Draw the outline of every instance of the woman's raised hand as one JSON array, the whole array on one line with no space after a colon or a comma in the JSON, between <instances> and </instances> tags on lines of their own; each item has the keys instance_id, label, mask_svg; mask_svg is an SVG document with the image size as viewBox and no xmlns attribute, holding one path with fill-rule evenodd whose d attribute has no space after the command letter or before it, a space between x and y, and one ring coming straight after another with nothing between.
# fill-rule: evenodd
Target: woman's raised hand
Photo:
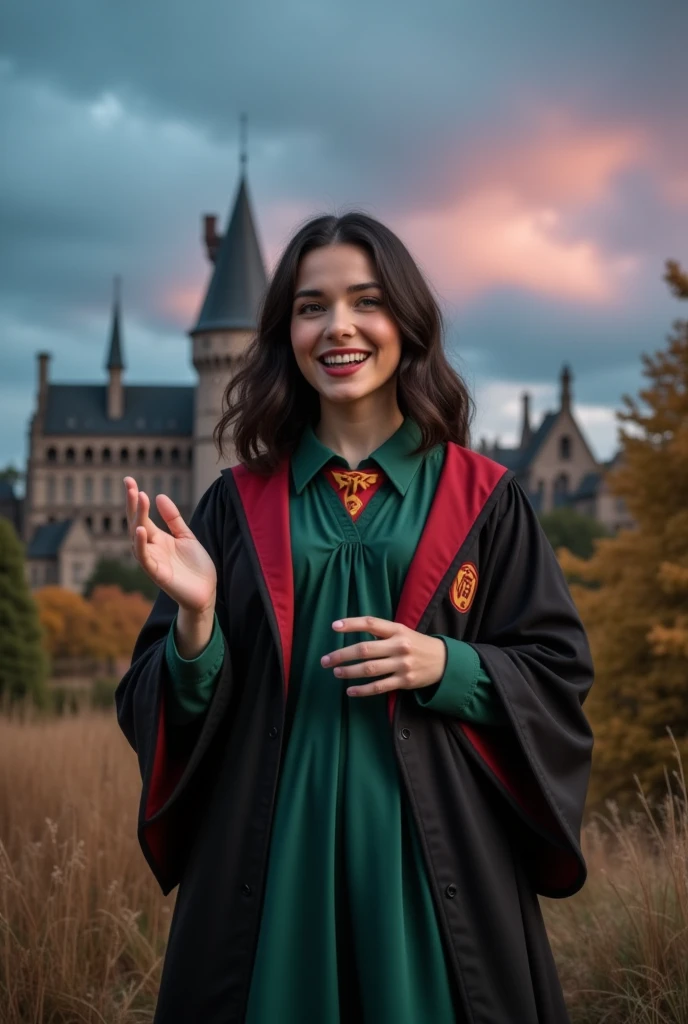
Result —
<instances>
[{"instance_id":1,"label":"woman's raised hand","mask_svg":"<svg viewBox=\"0 0 688 1024\"><path fill-rule=\"evenodd\" d=\"M183 609L196 617L214 612L217 578L215 565L205 549L187 526L174 503L167 495L158 495L156 499L157 509L170 530L169 534L157 527L149 517L150 501L145 492L140 491L134 478L125 476L127 518L133 553L147 575Z\"/></svg>"}]
</instances>

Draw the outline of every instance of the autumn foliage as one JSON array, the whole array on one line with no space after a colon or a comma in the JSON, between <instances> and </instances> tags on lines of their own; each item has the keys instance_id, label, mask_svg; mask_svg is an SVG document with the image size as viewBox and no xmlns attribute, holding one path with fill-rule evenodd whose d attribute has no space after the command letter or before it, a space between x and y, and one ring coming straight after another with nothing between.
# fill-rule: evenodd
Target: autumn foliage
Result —
<instances>
[{"instance_id":1,"label":"autumn foliage","mask_svg":"<svg viewBox=\"0 0 688 1024\"><path fill-rule=\"evenodd\" d=\"M570 587L591 640L597 676L586 707L596 738L590 804L612 797L622 805L632 792L634 772L651 795L665 791L664 770L672 761L671 728L682 756L688 755L688 320L676 320L665 349L643 356L643 373L650 383L638 393L642 404L624 395L625 410L616 414L631 429L620 428L622 463L610 476L611 489L624 499L638 527L596 542L594 556L586 562L564 551L560 555L564 571L594 585ZM669 263L665 278L678 298L688 298L688 278L675 263Z\"/></svg>"},{"instance_id":2,"label":"autumn foliage","mask_svg":"<svg viewBox=\"0 0 688 1024\"><path fill-rule=\"evenodd\" d=\"M141 628L150 611L151 603L138 593L124 593L117 585L97 586L89 599L60 587L50 585L35 592L44 638L44 644L52 660L63 658L117 659L129 657Z\"/></svg>"}]
</instances>

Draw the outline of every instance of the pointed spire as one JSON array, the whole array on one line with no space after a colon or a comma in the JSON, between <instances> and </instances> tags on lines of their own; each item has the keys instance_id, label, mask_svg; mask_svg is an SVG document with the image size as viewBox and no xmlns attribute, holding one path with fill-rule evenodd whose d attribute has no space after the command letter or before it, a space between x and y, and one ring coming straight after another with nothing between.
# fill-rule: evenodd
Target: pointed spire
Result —
<instances>
[{"instance_id":1,"label":"pointed spire","mask_svg":"<svg viewBox=\"0 0 688 1024\"><path fill-rule=\"evenodd\" d=\"M242 179L245 175L248 157L247 148L247 115L243 112L240 116L240 172Z\"/></svg>"},{"instance_id":2,"label":"pointed spire","mask_svg":"<svg viewBox=\"0 0 688 1024\"><path fill-rule=\"evenodd\" d=\"M571 406L571 384L572 376L570 368L567 364L564 364L561 374L561 410L569 410Z\"/></svg>"},{"instance_id":3,"label":"pointed spire","mask_svg":"<svg viewBox=\"0 0 688 1024\"><path fill-rule=\"evenodd\" d=\"M205 232L209 254L215 265L212 277L196 324L189 333L218 330L241 329L253 330L257 325L258 308L267 286L267 276L262 257L248 193L245 171L247 160L245 132L247 115L242 115L242 137L240 153L240 180L233 207L225 233L220 238L215 234L214 219L205 217ZM212 236L212 245L208 244L209 231Z\"/></svg>"},{"instance_id":4,"label":"pointed spire","mask_svg":"<svg viewBox=\"0 0 688 1024\"><path fill-rule=\"evenodd\" d=\"M124 365L121 339L120 324L120 294L121 280L118 274L114 279L114 286L113 307L109 351L106 367L109 370L124 370Z\"/></svg>"},{"instance_id":5,"label":"pointed spire","mask_svg":"<svg viewBox=\"0 0 688 1024\"><path fill-rule=\"evenodd\" d=\"M532 437L532 429L530 421L530 396L527 392L523 392L522 397L522 401L523 409L520 448L523 449L528 445Z\"/></svg>"}]
</instances>

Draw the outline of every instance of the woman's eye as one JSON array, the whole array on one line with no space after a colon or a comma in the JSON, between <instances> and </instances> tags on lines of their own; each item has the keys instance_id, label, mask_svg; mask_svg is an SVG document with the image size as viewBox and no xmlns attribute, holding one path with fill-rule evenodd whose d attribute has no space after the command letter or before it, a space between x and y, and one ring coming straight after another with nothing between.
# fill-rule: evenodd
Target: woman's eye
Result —
<instances>
[{"instance_id":1,"label":"woman's eye","mask_svg":"<svg viewBox=\"0 0 688 1024\"><path fill-rule=\"evenodd\" d=\"M372 297L364 297L359 300L359 303L371 303L375 306L381 305L380 300ZM302 306L299 311L301 313L306 313L315 307L316 308L320 307L318 303L307 303Z\"/></svg>"}]
</instances>

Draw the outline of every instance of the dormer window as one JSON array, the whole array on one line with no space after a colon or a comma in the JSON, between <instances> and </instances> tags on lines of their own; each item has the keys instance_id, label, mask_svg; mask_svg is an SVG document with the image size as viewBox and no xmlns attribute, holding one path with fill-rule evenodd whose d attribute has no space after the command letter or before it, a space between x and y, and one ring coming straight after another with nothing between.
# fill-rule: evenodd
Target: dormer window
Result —
<instances>
[{"instance_id":1,"label":"dormer window","mask_svg":"<svg viewBox=\"0 0 688 1024\"><path fill-rule=\"evenodd\" d=\"M560 458L563 460L567 460L571 458L571 440L569 436L565 435L560 438Z\"/></svg>"}]
</instances>

